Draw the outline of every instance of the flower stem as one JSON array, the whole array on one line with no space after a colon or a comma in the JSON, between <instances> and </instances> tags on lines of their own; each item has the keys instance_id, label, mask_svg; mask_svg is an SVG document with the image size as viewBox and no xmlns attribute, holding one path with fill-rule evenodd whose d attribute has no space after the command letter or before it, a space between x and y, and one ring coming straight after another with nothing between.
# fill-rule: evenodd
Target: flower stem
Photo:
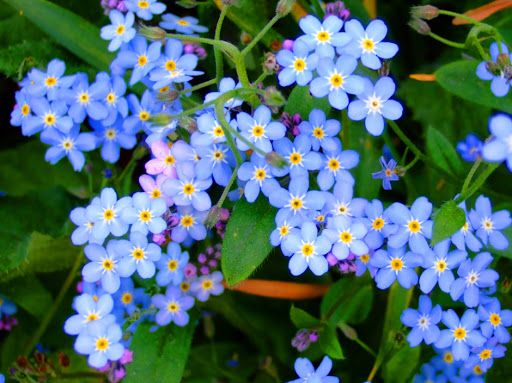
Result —
<instances>
[{"instance_id":1,"label":"flower stem","mask_svg":"<svg viewBox=\"0 0 512 383\"><path fill-rule=\"evenodd\" d=\"M319 1L320 0L310 0L312 6L315 12L316 16L320 19L322 19L325 14L324 10L323 10Z\"/></svg>"},{"instance_id":2,"label":"flower stem","mask_svg":"<svg viewBox=\"0 0 512 383\"><path fill-rule=\"evenodd\" d=\"M256 81L253 82L251 86L254 88L257 88L259 84L263 82L263 81L267 76L267 74L266 73L262 73L256 80Z\"/></svg>"},{"instance_id":3,"label":"flower stem","mask_svg":"<svg viewBox=\"0 0 512 383\"><path fill-rule=\"evenodd\" d=\"M404 167L405 172L406 171L413 167L416 163L416 162L420 160L420 158L417 154L416 156L408 165Z\"/></svg>"},{"instance_id":4,"label":"flower stem","mask_svg":"<svg viewBox=\"0 0 512 383\"><path fill-rule=\"evenodd\" d=\"M439 14L450 16L463 19L468 21L473 24L480 26L487 26L487 25L481 22L466 15L450 11L438 9Z\"/></svg>"},{"instance_id":5,"label":"flower stem","mask_svg":"<svg viewBox=\"0 0 512 383\"><path fill-rule=\"evenodd\" d=\"M365 350L375 358L377 358L377 354L367 345L358 337L357 337L353 340L357 343Z\"/></svg>"},{"instance_id":6,"label":"flower stem","mask_svg":"<svg viewBox=\"0 0 512 383\"><path fill-rule=\"evenodd\" d=\"M222 53L220 49L214 46L214 52L216 67L216 76L215 81L218 83L223 77L223 60ZM217 41L220 41L220 37L221 29L223 22L228 10L229 6L228 4L225 4L222 9L216 27L214 39Z\"/></svg>"},{"instance_id":7,"label":"flower stem","mask_svg":"<svg viewBox=\"0 0 512 383\"><path fill-rule=\"evenodd\" d=\"M281 17L281 15L276 14L265 26L258 34L249 44L246 48L243 49L240 55L243 60L245 57L254 47L261 39L266 33Z\"/></svg>"},{"instance_id":8,"label":"flower stem","mask_svg":"<svg viewBox=\"0 0 512 383\"><path fill-rule=\"evenodd\" d=\"M240 55L240 52L237 47L230 43L225 41L219 41L212 39L205 38L193 36L173 34L166 34L166 38L175 38L175 39L188 41L197 42L214 46L219 48L227 53L233 57Z\"/></svg>"},{"instance_id":9,"label":"flower stem","mask_svg":"<svg viewBox=\"0 0 512 383\"><path fill-rule=\"evenodd\" d=\"M226 137L227 143L233 152L237 162L238 166L239 166L244 162L239 151L237 148L231 133L230 127L225 118L223 109L222 104L218 103L216 107L216 111L217 119L223 130Z\"/></svg>"},{"instance_id":10,"label":"flower stem","mask_svg":"<svg viewBox=\"0 0 512 383\"><path fill-rule=\"evenodd\" d=\"M217 79L212 79L187 89L184 89L178 92L178 95L182 95L187 93L196 91L203 88L217 83Z\"/></svg>"},{"instance_id":11,"label":"flower stem","mask_svg":"<svg viewBox=\"0 0 512 383\"><path fill-rule=\"evenodd\" d=\"M217 203L217 207L221 208L225 199L229 192L234 182L237 177L237 172L240 166L239 163L234 170L232 174L228 183L224 189L222 194Z\"/></svg>"},{"instance_id":12,"label":"flower stem","mask_svg":"<svg viewBox=\"0 0 512 383\"><path fill-rule=\"evenodd\" d=\"M465 193L476 171L480 165L482 161L482 159L483 158L479 157L478 158L473 165L464 182L461 192L462 194Z\"/></svg>"},{"instance_id":13,"label":"flower stem","mask_svg":"<svg viewBox=\"0 0 512 383\"><path fill-rule=\"evenodd\" d=\"M428 35L433 38L437 40L446 45L456 48L461 49L465 49L465 44L461 43L458 43L444 38L432 32L429 32Z\"/></svg>"},{"instance_id":14,"label":"flower stem","mask_svg":"<svg viewBox=\"0 0 512 383\"><path fill-rule=\"evenodd\" d=\"M488 177L499 167L500 163L488 163L486 168L475 181L472 185L462 192L460 196L456 199L455 203L458 204L464 201L475 193L485 182Z\"/></svg>"}]
</instances>

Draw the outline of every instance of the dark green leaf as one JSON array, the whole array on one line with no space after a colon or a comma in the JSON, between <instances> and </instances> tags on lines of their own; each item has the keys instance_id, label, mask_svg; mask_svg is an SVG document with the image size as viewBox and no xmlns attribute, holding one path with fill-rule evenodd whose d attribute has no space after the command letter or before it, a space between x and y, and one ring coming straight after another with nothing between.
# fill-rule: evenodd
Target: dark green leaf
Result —
<instances>
[{"instance_id":1,"label":"dark green leaf","mask_svg":"<svg viewBox=\"0 0 512 383\"><path fill-rule=\"evenodd\" d=\"M431 244L432 246L445 239L450 237L463 227L466 222L466 216L464 210L458 207L454 201L447 201L440 209L435 216L434 221L432 239Z\"/></svg>"},{"instance_id":2,"label":"dark green leaf","mask_svg":"<svg viewBox=\"0 0 512 383\"><path fill-rule=\"evenodd\" d=\"M461 175L465 171L459 155L451 143L447 140L445 136L434 128L430 126L427 131L427 147L429 155L439 167L440 166L448 172L455 175Z\"/></svg>"},{"instance_id":3,"label":"dark green leaf","mask_svg":"<svg viewBox=\"0 0 512 383\"><path fill-rule=\"evenodd\" d=\"M49 35L56 39L57 42L95 68L102 70L108 70L110 64L115 55L107 50L108 42L100 39L100 29L88 21L68 10L48 1L42 0L3 0L19 11L22 11L24 15L45 32Z\"/></svg>"},{"instance_id":4,"label":"dark green leaf","mask_svg":"<svg viewBox=\"0 0 512 383\"><path fill-rule=\"evenodd\" d=\"M300 114L303 120L308 120L310 112L314 109L320 109L328 114L331 109L327 97L321 98L316 98L309 94L309 86L295 86L288 98L284 111L292 116L297 113Z\"/></svg>"},{"instance_id":5,"label":"dark green leaf","mask_svg":"<svg viewBox=\"0 0 512 383\"><path fill-rule=\"evenodd\" d=\"M173 324L163 327L153 332L148 331L154 324L148 322L144 322L138 325L129 348L137 355L133 362L127 365L127 373L124 381L127 383L137 383L142 381L150 383L158 383L162 382L171 383L179 383L182 377L190 349L192 339L196 325L196 317L190 313L190 321L186 327L180 327Z\"/></svg>"},{"instance_id":6,"label":"dark green leaf","mask_svg":"<svg viewBox=\"0 0 512 383\"><path fill-rule=\"evenodd\" d=\"M486 106L512 114L512 103L510 102L512 95L510 94L504 97L497 97L490 91L490 81L480 80L476 75L476 68L480 62L465 60L453 62L442 67L435 72L437 82L444 88L456 95L464 99Z\"/></svg>"},{"instance_id":7,"label":"dark green leaf","mask_svg":"<svg viewBox=\"0 0 512 383\"><path fill-rule=\"evenodd\" d=\"M296 307L292 305L290 309L290 316L291 320L295 326L299 329L309 329L317 326L321 324L320 319L314 317L305 311Z\"/></svg>"},{"instance_id":8,"label":"dark green leaf","mask_svg":"<svg viewBox=\"0 0 512 383\"><path fill-rule=\"evenodd\" d=\"M420 347L416 347L412 348L406 343L388 362L383 365L383 374L384 382L389 383L404 383L412 381L412 374L417 371L420 357Z\"/></svg>"},{"instance_id":9,"label":"dark green leaf","mask_svg":"<svg viewBox=\"0 0 512 383\"><path fill-rule=\"evenodd\" d=\"M231 286L241 282L250 276L259 265L263 262L270 252L272 248L269 237L275 226L274 221L275 214L277 209L271 206L268 201L264 196L260 196L254 203L250 204L245 199L238 201L227 226L222 249L222 270L227 283Z\"/></svg>"},{"instance_id":10,"label":"dark green leaf","mask_svg":"<svg viewBox=\"0 0 512 383\"><path fill-rule=\"evenodd\" d=\"M318 341L321 349L325 354L334 359L344 359L343 353L337 335L335 327L330 326L326 326L319 331L319 337Z\"/></svg>"},{"instance_id":11,"label":"dark green leaf","mask_svg":"<svg viewBox=\"0 0 512 383\"><path fill-rule=\"evenodd\" d=\"M34 316L40 318L44 316L51 307L53 300L51 295L40 282L35 275L28 275L10 282L0 284L0 294L10 299L16 304Z\"/></svg>"}]
</instances>

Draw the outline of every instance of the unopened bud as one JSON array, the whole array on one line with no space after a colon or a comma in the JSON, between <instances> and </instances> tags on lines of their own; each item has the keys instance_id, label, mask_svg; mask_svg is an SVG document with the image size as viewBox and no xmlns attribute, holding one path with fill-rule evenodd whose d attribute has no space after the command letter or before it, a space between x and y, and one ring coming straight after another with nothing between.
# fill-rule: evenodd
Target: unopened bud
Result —
<instances>
[{"instance_id":1,"label":"unopened bud","mask_svg":"<svg viewBox=\"0 0 512 383\"><path fill-rule=\"evenodd\" d=\"M58 357L58 362L60 366L64 367L68 367L70 364L70 360L68 356L63 352L61 352Z\"/></svg>"},{"instance_id":2,"label":"unopened bud","mask_svg":"<svg viewBox=\"0 0 512 383\"><path fill-rule=\"evenodd\" d=\"M409 22L408 25L414 30L419 33L423 35L428 35L432 31L431 30L428 24L420 18L413 16Z\"/></svg>"},{"instance_id":3,"label":"unopened bud","mask_svg":"<svg viewBox=\"0 0 512 383\"><path fill-rule=\"evenodd\" d=\"M154 26L147 26L141 23L138 28L137 34L151 41L159 41L165 39L166 35L166 31L161 28Z\"/></svg>"},{"instance_id":4,"label":"unopened bud","mask_svg":"<svg viewBox=\"0 0 512 383\"><path fill-rule=\"evenodd\" d=\"M171 105L179 98L179 94L176 90L163 88L156 94L157 101L164 102L167 104Z\"/></svg>"},{"instance_id":5,"label":"unopened bud","mask_svg":"<svg viewBox=\"0 0 512 383\"><path fill-rule=\"evenodd\" d=\"M506 66L510 66L511 62L509 55L505 53L501 53L499 54L498 54L496 62L500 67L501 68L505 68Z\"/></svg>"},{"instance_id":6,"label":"unopened bud","mask_svg":"<svg viewBox=\"0 0 512 383\"><path fill-rule=\"evenodd\" d=\"M499 76L501 74L501 70L499 65L496 63L492 61L487 61L486 64L486 68L488 72L495 76Z\"/></svg>"},{"instance_id":7,"label":"unopened bud","mask_svg":"<svg viewBox=\"0 0 512 383\"><path fill-rule=\"evenodd\" d=\"M287 49L288 50L293 51L293 46L294 40L288 39L287 39L283 41L283 49Z\"/></svg>"},{"instance_id":8,"label":"unopened bud","mask_svg":"<svg viewBox=\"0 0 512 383\"><path fill-rule=\"evenodd\" d=\"M265 159L270 165L279 169L281 169L287 166L287 161L278 153L274 151L270 152L265 155Z\"/></svg>"},{"instance_id":9,"label":"unopened bud","mask_svg":"<svg viewBox=\"0 0 512 383\"><path fill-rule=\"evenodd\" d=\"M270 46L269 46L272 51L277 51L281 49L282 48L282 44L279 39L275 39L277 40L273 40L270 44Z\"/></svg>"},{"instance_id":10,"label":"unopened bud","mask_svg":"<svg viewBox=\"0 0 512 383\"><path fill-rule=\"evenodd\" d=\"M264 100L264 104L268 106L281 106L285 104L286 100L282 93L274 87L268 87L265 91L264 95L263 96Z\"/></svg>"},{"instance_id":11,"label":"unopened bud","mask_svg":"<svg viewBox=\"0 0 512 383\"><path fill-rule=\"evenodd\" d=\"M166 113L159 113L152 116L147 120L151 125L156 126L166 126L170 124L172 120L172 116L170 114Z\"/></svg>"},{"instance_id":12,"label":"unopened bud","mask_svg":"<svg viewBox=\"0 0 512 383\"><path fill-rule=\"evenodd\" d=\"M436 7L431 5L427 5L425 6L415 6L411 8L411 15L418 18L427 20L431 20L439 16L439 9Z\"/></svg>"},{"instance_id":13,"label":"unopened bud","mask_svg":"<svg viewBox=\"0 0 512 383\"><path fill-rule=\"evenodd\" d=\"M127 331L125 332L124 332L122 336L121 341L126 342L130 340L133 334L132 332Z\"/></svg>"},{"instance_id":14,"label":"unopened bud","mask_svg":"<svg viewBox=\"0 0 512 383\"><path fill-rule=\"evenodd\" d=\"M385 77L389 76L390 68L390 61L384 60L383 60L381 68L378 71L379 76L381 77Z\"/></svg>"},{"instance_id":15,"label":"unopened bud","mask_svg":"<svg viewBox=\"0 0 512 383\"><path fill-rule=\"evenodd\" d=\"M243 31L242 32L240 36L240 40L242 44L247 45L252 41L252 38L247 32Z\"/></svg>"},{"instance_id":16,"label":"unopened bud","mask_svg":"<svg viewBox=\"0 0 512 383\"><path fill-rule=\"evenodd\" d=\"M263 69L265 73L270 75L271 74L277 73L280 69L280 67L276 60L276 56L272 53L268 51L265 55L265 60L263 64Z\"/></svg>"},{"instance_id":17,"label":"unopened bud","mask_svg":"<svg viewBox=\"0 0 512 383\"><path fill-rule=\"evenodd\" d=\"M290 13L295 2L295 0L280 0L276 8L276 14L281 16L285 16Z\"/></svg>"},{"instance_id":18,"label":"unopened bud","mask_svg":"<svg viewBox=\"0 0 512 383\"><path fill-rule=\"evenodd\" d=\"M190 117L185 116L185 117L180 118L178 121L178 125L182 128L186 130L190 133L197 131L197 123L195 119Z\"/></svg>"},{"instance_id":19,"label":"unopened bud","mask_svg":"<svg viewBox=\"0 0 512 383\"><path fill-rule=\"evenodd\" d=\"M338 325L338 326L346 337L349 339L354 340L356 340L358 337L356 330L343 321L341 321Z\"/></svg>"},{"instance_id":20,"label":"unopened bud","mask_svg":"<svg viewBox=\"0 0 512 383\"><path fill-rule=\"evenodd\" d=\"M399 177L403 177L405 175L406 171L404 167L400 166L396 166L393 172Z\"/></svg>"},{"instance_id":21,"label":"unopened bud","mask_svg":"<svg viewBox=\"0 0 512 383\"><path fill-rule=\"evenodd\" d=\"M214 205L209 211L204 221L204 225L208 228L211 228L215 226L220 219L222 212L222 208L218 207L220 206Z\"/></svg>"},{"instance_id":22,"label":"unopened bud","mask_svg":"<svg viewBox=\"0 0 512 383\"><path fill-rule=\"evenodd\" d=\"M187 9L191 9L197 6L197 4L196 0L179 0L181 1L176 1L176 4L182 7Z\"/></svg>"}]
</instances>

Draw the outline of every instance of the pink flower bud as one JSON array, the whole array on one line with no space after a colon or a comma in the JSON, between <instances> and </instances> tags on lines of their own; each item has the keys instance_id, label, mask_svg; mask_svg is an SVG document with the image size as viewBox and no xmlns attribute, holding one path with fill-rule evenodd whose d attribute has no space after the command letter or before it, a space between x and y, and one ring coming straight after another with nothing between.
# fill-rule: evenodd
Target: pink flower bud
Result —
<instances>
[{"instance_id":1,"label":"pink flower bud","mask_svg":"<svg viewBox=\"0 0 512 383\"><path fill-rule=\"evenodd\" d=\"M206 263L207 259L207 256L205 254L201 253L200 255L199 253L197 260L198 258L198 262L202 264Z\"/></svg>"},{"instance_id":2,"label":"pink flower bud","mask_svg":"<svg viewBox=\"0 0 512 383\"><path fill-rule=\"evenodd\" d=\"M326 257L327 260L329 265L332 266L336 265L338 263L338 259L330 252L329 252Z\"/></svg>"},{"instance_id":3,"label":"pink flower bud","mask_svg":"<svg viewBox=\"0 0 512 383\"><path fill-rule=\"evenodd\" d=\"M200 269L201 274L205 275L209 274L210 270L211 269L207 266L202 266Z\"/></svg>"},{"instance_id":4,"label":"pink flower bud","mask_svg":"<svg viewBox=\"0 0 512 383\"><path fill-rule=\"evenodd\" d=\"M160 246L165 243L166 239L165 240L165 235L161 234L154 234L152 237L152 241L156 244Z\"/></svg>"},{"instance_id":5,"label":"pink flower bud","mask_svg":"<svg viewBox=\"0 0 512 383\"><path fill-rule=\"evenodd\" d=\"M285 39L283 43L283 49L286 49L292 51L293 47L294 40L289 39Z\"/></svg>"}]
</instances>

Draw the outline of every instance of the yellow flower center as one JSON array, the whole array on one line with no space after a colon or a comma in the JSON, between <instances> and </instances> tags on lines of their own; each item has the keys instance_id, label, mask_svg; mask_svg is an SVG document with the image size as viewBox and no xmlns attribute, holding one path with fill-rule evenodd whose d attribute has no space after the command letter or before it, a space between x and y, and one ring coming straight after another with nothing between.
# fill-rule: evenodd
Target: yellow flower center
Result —
<instances>
[{"instance_id":1,"label":"yellow flower center","mask_svg":"<svg viewBox=\"0 0 512 383\"><path fill-rule=\"evenodd\" d=\"M350 243L352 241L352 237L350 233L345 231L345 232L340 233L340 240L345 243Z\"/></svg>"},{"instance_id":2,"label":"yellow flower center","mask_svg":"<svg viewBox=\"0 0 512 383\"><path fill-rule=\"evenodd\" d=\"M122 25L121 25L116 29L116 33L119 35L123 34L125 30L125 27Z\"/></svg>"},{"instance_id":3,"label":"yellow flower center","mask_svg":"<svg viewBox=\"0 0 512 383\"><path fill-rule=\"evenodd\" d=\"M382 218L378 218L374 220L373 224L373 228L376 230L381 230L383 227L385 222L384 221Z\"/></svg>"},{"instance_id":4,"label":"yellow flower center","mask_svg":"<svg viewBox=\"0 0 512 383\"><path fill-rule=\"evenodd\" d=\"M83 93L79 96L79 100L80 102L85 104L86 103L89 101L89 95L87 93Z\"/></svg>"},{"instance_id":5,"label":"yellow flower center","mask_svg":"<svg viewBox=\"0 0 512 383\"><path fill-rule=\"evenodd\" d=\"M155 199L155 198L159 198L161 195L161 194L160 190L156 189L155 188L152 192L151 196Z\"/></svg>"},{"instance_id":6,"label":"yellow flower center","mask_svg":"<svg viewBox=\"0 0 512 383\"><path fill-rule=\"evenodd\" d=\"M473 370L475 371L473 372L477 375L479 375L483 374L483 372L480 367L479 365L476 365Z\"/></svg>"},{"instance_id":7,"label":"yellow flower center","mask_svg":"<svg viewBox=\"0 0 512 383\"><path fill-rule=\"evenodd\" d=\"M180 289L185 292L189 290L190 288L190 284L187 282L182 282L180 285Z\"/></svg>"},{"instance_id":8,"label":"yellow flower center","mask_svg":"<svg viewBox=\"0 0 512 383\"><path fill-rule=\"evenodd\" d=\"M466 335L466 330L464 328L460 327L454 331L454 337L459 340L461 340L465 339Z\"/></svg>"},{"instance_id":9,"label":"yellow flower center","mask_svg":"<svg viewBox=\"0 0 512 383\"><path fill-rule=\"evenodd\" d=\"M334 159L330 159L328 165L329 169L333 171L337 171L339 169L340 165L338 160L333 158Z\"/></svg>"},{"instance_id":10,"label":"yellow flower center","mask_svg":"<svg viewBox=\"0 0 512 383\"><path fill-rule=\"evenodd\" d=\"M178 20L178 21L177 23L182 26L187 26L189 23L185 20Z\"/></svg>"},{"instance_id":11,"label":"yellow flower center","mask_svg":"<svg viewBox=\"0 0 512 383\"><path fill-rule=\"evenodd\" d=\"M194 220L192 216L184 216L183 218L182 216L181 222L182 226L187 227L193 226Z\"/></svg>"},{"instance_id":12,"label":"yellow flower center","mask_svg":"<svg viewBox=\"0 0 512 383\"><path fill-rule=\"evenodd\" d=\"M220 150L218 150L213 153L213 159L216 161L220 161L224 159L224 153Z\"/></svg>"},{"instance_id":13,"label":"yellow flower center","mask_svg":"<svg viewBox=\"0 0 512 383\"><path fill-rule=\"evenodd\" d=\"M303 204L302 205L302 200L298 198L293 198L291 202L291 207L295 210L301 209Z\"/></svg>"},{"instance_id":14,"label":"yellow flower center","mask_svg":"<svg viewBox=\"0 0 512 383\"><path fill-rule=\"evenodd\" d=\"M46 114L45 121L46 125L50 125L50 126L55 124L56 119L54 115L50 114L48 114L47 116Z\"/></svg>"},{"instance_id":15,"label":"yellow flower center","mask_svg":"<svg viewBox=\"0 0 512 383\"><path fill-rule=\"evenodd\" d=\"M289 234L289 230L288 226L282 226L279 231L280 231L280 235L283 237Z\"/></svg>"},{"instance_id":16,"label":"yellow flower center","mask_svg":"<svg viewBox=\"0 0 512 383\"><path fill-rule=\"evenodd\" d=\"M170 87L169 86L165 86L159 89L159 93L163 93L169 91L170 89Z\"/></svg>"},{"instance_id":17,"label":"yellow flower center","mask_svg":"<svg viewBox=\"0 0 512 383\"><path fill-rule=\"evenodd\" d=\"M174 71L176 68L176 63L172 60L170 60L166 62L165 67L168 71Z\"/></svg>"},{"instance_id":18,"label":"yellow flower center","mask_svg":"<svg viewBox=\"0 0 512 383\"><path fill-rule=\"evenodd\" d=\"M297 59L296 59L293 65L295 70L295 71L300 72L306 69L306 64L304 59L299 58Z\"/></svg>"},{"instance_id":19,"label":"yellow flower center","mask_svg":"<svg viewBox=\"0 0 512 383\"><path fill-rule=\"evenodd\" d=\"M29 114L30 110L30 109L29 105L26 104L22 106L21 111L24 116L27 116Z\"/></svg>"},{"instance_id":20,"label":"yellow flower center","mask_svg":"<svg viewBox=\"0 0 512 383\"><path fill-rule=\"evenodd\" d=\"M147 57L142 55L138 59L138 64L141 66L145 66L147 62Z\"/></svg>"},{"instance_id":21,"label":"yellow flower center","mask_svg":"<svg viewBox=\"0 0 512 383\"><path fill-rule=\"evenodd\" d=\"M347 211L347 209L345 205L342 205L338 207L338 210L340 214L345 214Z\"/></svg>"},{"instance_id":22,"label":"yellow flower center","mask_svg":"<svg viewBox=\"0 0 512 383\"><path fill-rule=\"evenodd\" d=\"M178 266L178 262L175 260L171 260L168 264L168 268L171 272L172 271L176 270Z\"/></svg>"},{"instance_id":23,"label":"yellow flower center","mask_svg":"<svg viewBox=\"0 0 512 383\"><path fill-rule=\"evenodd\" d=\"M444 354L444 361L447 363L452 363L454 359L453 360L453 355L449 352L448 352Z\"/></svg>"},{"instance_id":24,"label":"yellow flower center","mask_svg":"<svg viewBox=\"0 0 512 383\"><path fill-rule=\"evenodd\" d=\"M186 195L190 195L194 193L194 186L191 184L187 184L183 186L183 191Z\"/></svg>"},{"instance_id":25,"label":"yellow flower center","mask_svg":"<svg viewBox=\"0 0 512 383\"><path fill-rule=\"evenodd\" d=\"M97 314L96 313L93 313L89 314L87 318L87 322L94 321L94 320L98 320L99 318Z\"/></svg>"},{"instance_id":26,"label":"yellow flower center","mask_svg":"<svg viewBox=\"0 0 512 383\"><path fill-rule=\"evenodd\" d=\"M116 98L115 94L111 92L107 96L107 100L109 103L113 103L116 99Z\"/></svg>"},{"instance_id":27,"label":"yellow flower center","mask_svg":"<svg viewBox=\"0 0 512 383\"><path fill-rule=\"evenodd\" d=\"M263 126L257 125L255 127L254 125L252 132L253 136L258 137L259 137L263 136L264 132Z\"/></svg>"},{"instance_id":28,"label":"yellow flower center","mask_svg":"<svg viewBox=\"0 0 512 383\"><path fill-rule=\"evenodd\" d=\"M492 314L490 317L490 321L494 326L498 326L501 322L501 318L500 318L499 314Z\"/></svg>"},{"instance_id":29,"label":"yellow flower center","mask_svg":"<svg viewBox=\"0 0 512 383\"><path fill-rule=\"evenodd\" d=\"M128 304L132 302L133 298L131 294L127 292L128 293L123 294L122 298L121 299L124 304Z\"/></svg>"},{"instance_id":30,"label":"yellow flower center","mask_svg":"<svg viewBox=\"0 0 512 383\"><path fill-rule=\"evenodd\" d=\"M296 165L301 163L301 157L300 153L294 153L290 155L290 161L292 165Z\"/></svg>"},{"instance_id":31,"label":"yellow flower center","mask_svg":"<svg viewBox=\"0 0 512 383\"><path fill-rule=\"evenodd\" d=\"M224 136L223 129L219 126L217 126L213 131L214 136L217 137L222 137Z\"/></svg>"},{"instance_id":32,"label":"yellow flower center","mask_svg":"<svg viewBox=\"0 0 512 383\"><path fill-rule=\"evenodd\" d=\"M326 31L321 31L317 34L317 38L320 42L324 42L329 41L330 37L330 34Z\"/></svg>"},{"instance_id":33,"label":"yellow flower center","mask_svg":"<svg viewBox=\"0 0 512 383\"><path fill-rule=\"evenodd\" d=\"M465 233L469 228L469 224L467 221L462 228L462 229Z\"/></svg>"},{"instance_id":34,"label":"yellow flower center","mask_svg":"<svg viewBox=\"0 0 512 383\"><path fill-rule=\"evenodd\" d=\"M304 244L302 248L302 252L304 256L311 256L313 254L314 250L313 246L310 244Z\"/></svg>"},{"instance_id":35,"label":"yellow flower center","mask_svg":"<svg viewBox=\"0 0 512 383\"><path fill-rule=\"evenodd\" d=\"M143 222L147 222L151 220L151 213L149 211L145 210L140 213L140 220Z\"/></svg>"},{"instance_id":36,"label":"yellow flower center","mask_svg":"<svg viewBox=\"0 0 512 383\"><path fill-rule=\"evenodd\" d=\"M332 75L330 80L332 88L333 87L339 87L343 84L343 80L342 76L338 74L333 74L335 75Z\"/></svg>"},{"instance_id":37,"label":"yellow flower center","mask_svg":"<svg viewBox=\"0 0 512 383\"><path fill-rule=\"evenodd\" d=\"M489 349L484 349L480 354L480 359L485 360L485 359L489 359L491 357L492 351Z\"/></svg>"},{"instance_id":38,"label":"yellow flower center","mask_svg":"<svg viewBox=\"0 0 512 383\"><path fill-rule=\"evenodd\" d=\"M210 280L207 280L202 283L202 287L207 290L211 288L213 284L212 283Z\"/></svg>"},{"instance_id":39,"label":"yellow flower center","mask_svg":"<svg viewBox=\"0 0 512 383\"><path fill-rule=\"evenodd\" d=\"M73 146L73 142L69 140L64 140L66 141L63 141L62 145L65 150L68 151L72 149L74 145Z\"/></svg>"},{"instance_id":40,"label":"yellow flower center","mask_svg":"<svg viewBox=\"0 0 512 383\"><path fill-rule=\"evenodd\" d=\"M99 338L96 342L96 350L99 351L103 351L107 350L109 346L109 342L107 338Z\"/></svg>"},{"instance_id":41,"label":"yellow flower center","mask_svg":"<svg viewBox=\"0 0 512 383\"><path fill-rule=\"evenodd\" d=\"M317 215L316 221L319 222L324 222L325 220L325 216L323 215L319 215L318 217Z\"/></svg>"},{"instance_id":42,"label":"yellow flower center","mask_svg":"<svg viewBox=\"0 0 512 383\"><path fill-rule=\"evenodd\" d=\"M264 180L266 176L266 171L264 169L260 168L258 169L256 169L254 175L255 173L255 178L260 181Z\"/></svg>"},{"instance_id":43,"label":"yellow flower center","mask_svg":"<svg viewBox=\"0 0 512 383\"><path fill-rule=\"evenodd\" d=\"M109 259L105 259L102 263L103 268L108 271L112 270L114 267L114 263Z\"/></svg>"},{"instance_id":44,"label":"yellow flower center","mask_svg":"<svg viewBox=\"0 0 512 383\"><path fill-rule=\"evenodd\" d=\"M143 111L141 112L140 112L139 116L140 120L145 121L149 119L150 115L148 112L144 111Z\"/></svg>"},{"instance_id":45,"label":"yellow flower center","mask_svg":"<svg viewBox=\"0 0 512 383\"><path fill-rule=\"evenodd\" d=\"M363 49L367 51L373 51L375 47L375 46L374 42L370 39L364 39L361 44Z\"/></svg>"},{"instance_id":46,"label":"yellow flower center","mask_svg":"<svg viewBox=\"0 0 512 383\"><path fill-rule=\"evenodd\" d=\"M409 222L408 227L411 232L414 233L418 232L421 228L421 226L419 222L414 220Z\"/></svg>"},{"instance_id":47,"label":"yellow flower center","mask_svg":"<svg viewBox=\"0 0 512 383\"><path fill-rule=\"evenodd\" d=\"M149 3L146 1L139 1L138 6L139 8L143 8L144 9L149 7Z\"/></svg>"},{"instance_id":48,"label":"yellow flower center","mask_svg":"<svg viewBox=\"0 0 512 383\"><path fill-rule=\"evenodd\" d=\"M443 260L438 260L435 265L435 267L436 271L440 273L445 271L447 267L447 263Z\"/></svg>"},{"instance_id":49,"label":"yellow flower center","mask_svg":"<svg viewBox=\"0 0 512 383\"><path fill-rule=\"evenodd\" d=\"M110 129L106 129L105 134L106 139L108 140L112 140L116 138L116 130L113 128L108 128Z\"/></svg>"},{"instance_id":50,"label":"yellow flower center","mask_svg":"<svg viewBox=\"0 0 512 383\"><path fill-rule=\"evenodd\" d=\"M140 260L144 258L145 256L145 254L143 250L138 248L133 250L132 255L135 259Z\"/></svg>"},{"instance_id":51,"label":"yellow flower center","mask_svg":"<svg viewBox=\"0 0 512 383\"><path fill-rule=\"evenodd\" d=\"M491 221L489 220L484 220L483 223L483 227L487 230L491 230L493 227L493 225Z\"/></svg>"},{"instance_id":52,"label":"yellow flower center","mask_svg":"<svg viewBox=\"0 0 512 383\"><path fill-rule=\"evenodd\" d=\"M108 209L104 211L104 218L109 221L110 220L114 218L114 214L115 215L113 210L112 209Z\"/></svg>"},{"instance_id":53,"label":"yellow flower center","mask_svg":"<svg viewBox=\"0 0 512 383\"><path fill-rule=\"evenodd\" d=\"M370 255L368 254L364 254L366 255L362 255L360 258L363 263L367 263L369 261L370 257Z\"/></svg>"},{"instance_id":54,"label":"yellow flower center","mask_svg":"<svg viewBox=\"0 0 512 383\"><path fill-rule=\"evenodd\" d=\"M50 87L54 86L57 82L57 80L53 77L49 77L47 78L46 78L45 82L46 86Z\"/></svg>"},{"instance_id":55,"label":"yellow flower center","mask_svg":"<svg viewBox=\"0 0 512 383\"><path fill-rule=\"evenodd\" d=\"M175 303L170 303L168 306L168 310L172 312L176 312L178 309L178 305Z\"/></svg>"},{"instance_id":56,"label":"yellow flower center","mask_svg":"<svg viewBox=\"0 0 512 383\"><path fill-rule=\"evenodd\" d=\"M322 128L321 127L317 127L313 129L313 134L316 138L320 139L324 137L324 132Z\"/></svg>"},{"instance_id":57,"label":"yellow flower center","mask_svg":"<svg viewBox=\"0 0 512 383\"><path fill-rule=\"evenodd\" d=\"M396 271L400 271L403 267L403 262L402 260L398 258L395 258L391 260L391 268Z\"/></svg>"},{"instance_id":58,"label":"yellow flower center","mask_svg":"<svg viewBox=\"0 0 512 383\"><path fill-rule=\"evenodd\" d=\"M175 162L175 158L171 155L170 155L166 157L165 160L166 165L173 165Z\"/></svg>"}]
</instances>

